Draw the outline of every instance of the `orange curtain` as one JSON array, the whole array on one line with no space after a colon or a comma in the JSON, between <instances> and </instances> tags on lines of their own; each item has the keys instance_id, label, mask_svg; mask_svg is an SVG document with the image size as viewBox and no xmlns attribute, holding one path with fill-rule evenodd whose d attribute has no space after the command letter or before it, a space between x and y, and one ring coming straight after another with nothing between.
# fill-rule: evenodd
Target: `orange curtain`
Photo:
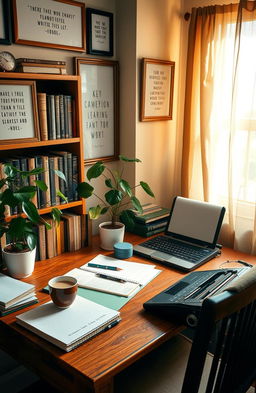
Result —
<instances>
[{"instance_id":1,"label":"orange curtain","mask_svg":"<svg viewBox=\"0 0 256 393\"><path fill-rule=\"evenodd\" d=\"M254 55L256 43L256 1L243 1L238 4L220 5L192 9L189 31L185 104L182 169L182 196L226 205L226 215L222 233L223 243L244 251L255 253L256 227L255 203L256 197L256 158L254 161L254 143L256 146L256 56Z\"/></svg>"}]
</instances>

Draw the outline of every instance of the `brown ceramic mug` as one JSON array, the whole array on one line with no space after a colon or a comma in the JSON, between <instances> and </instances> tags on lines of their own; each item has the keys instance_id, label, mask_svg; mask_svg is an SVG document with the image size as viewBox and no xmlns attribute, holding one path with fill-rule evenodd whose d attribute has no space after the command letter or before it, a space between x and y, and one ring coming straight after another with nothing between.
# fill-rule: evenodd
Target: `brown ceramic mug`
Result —
<instances>
[{"instance_id":1,"label":"brown ceramic mug","mask_svg":"<svg viewBox=\"0 0 256 393\"><path fill-rule=\"evenodd\" d=\"M60 276L52 278L48 283L49 291L52 300L57 307L62 308L66 308L70 306L73 302L75 299L77 292L78 287L77 280L76 278L69 276Z\"/></svg>"}]
</instances>

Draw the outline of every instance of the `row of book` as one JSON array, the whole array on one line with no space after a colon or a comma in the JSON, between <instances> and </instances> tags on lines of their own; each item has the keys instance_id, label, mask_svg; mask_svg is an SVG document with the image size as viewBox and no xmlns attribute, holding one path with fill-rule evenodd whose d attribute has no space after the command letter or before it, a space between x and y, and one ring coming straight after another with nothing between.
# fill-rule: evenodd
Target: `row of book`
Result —
<instances>
[{"instance_id":1,"label":"row of book","mask_svg":"<svg viewBox=\"0 0 256 393\"><path fill-rule=\"evenodd\" d=\"M37 92L38 111L40 134L40 138L42 141L47 140L54 140L59 139L72 138L75 134L74 130L73 113L74 100L71 95L57 94L47 94L43 92Z\"/></svg>"},{"instance_id":2,"label":"row of book","mask_svg":"<svg viewBox=\"0 0 256 393\"><path fill-rule=\"evenodd\" d=\"M37 236L36 260L43 260L57 256L65 252L73 252L91 244L91 222L88 218L88 215L83 215L68 211L64 211L61 217L61 220L59 224L54 223L53 218L49 215L43 216L44 220L51 225L51 229L47 229L43 223L34 226L34 231L36 232ZM3 235L1 238L1 248L3 248L9 243L8 235Z\"/></svg>"},{"instance_id":3,"label":"row of book","mask_svg":"<svg viewBox=\"0 0 256 393\"><path fill-rule=\"evenodd\" d=\"M45 171L36 176L38 180L44 181L47 186L47 191L38 190L33 199L33 202L38 209L66 203L57 194L58 189L67 198L69 202L78 200L77 188L78 180L78 157L77 155L67 151L52 151L51 153L46 155L38 154L28 157L19 156L11 157L0 162L0 179L4 178L4 164L9 163L18 169L24 171L30 171L36 168L43 168ZM30 176L30 177L23 179L20 186L33 185L36 178L35 176ZM65 175L66 181L55 174L54 170L60 171ZM17 214L15 208L5 214L8 215Z\"/></svg>"},{"instance_id":4,"label":"row of book","mask_svg":"<svg viewBox=\"0 0 256 393\"><path fill-rule=\"evenodd\" d=\"M170 209L164 208L155 204L150 203L148 204L142 205L143 211L142 213L138 213L137 211L133 209L129 210L129 219L127 215L121 214L120 219L125 224L127 232L128 231L144 237L148 237L165 231L168 222L170 211Z\"/></svg>"}]
</instances>

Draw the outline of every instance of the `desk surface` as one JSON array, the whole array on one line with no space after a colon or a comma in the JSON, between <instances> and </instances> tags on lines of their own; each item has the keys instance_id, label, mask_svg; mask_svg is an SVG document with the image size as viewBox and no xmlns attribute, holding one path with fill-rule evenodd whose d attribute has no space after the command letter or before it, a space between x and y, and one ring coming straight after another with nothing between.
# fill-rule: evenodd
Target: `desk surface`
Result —
<instances>
[{"instance_id":1,"label":"desk surface","mask_svg":"<svg viewBox=\"0 0 256 393\"><path fill-rule=\"evenodd\" d=\"M21 362L64 392L87 393L85 392L106 393L112 392L113 378L116 374L166 340L175 335L185 327L162 319L143 311L143 303L181 278L185 274L159 264L155 263L162 272L133 298L120 310L122 319L116 327L95 337L69 353L64 352L36 335L19 326L15 322L15 315L21 311L0 318L0 347ZM35 285L40 303L49 301L49 295L40 290L47 285L49 279L54 276L63 274L75 267L79 267L99 253L103 253L112 256L111 252L104 252L98 248L99 241L95 236L92 247L80 250L73 253L67 253L49 260L36 262L36 267L33 275L23 280ZM217 269L224 260L241 259L253 263L255 262L255 257L224 248L220 256L202 266L197 270ZM143 240L138 235L126 234L125 240L134 244ZM151 263L134 255L130 260L139 261L146 263Z\"/></svg>"}]
</instances>

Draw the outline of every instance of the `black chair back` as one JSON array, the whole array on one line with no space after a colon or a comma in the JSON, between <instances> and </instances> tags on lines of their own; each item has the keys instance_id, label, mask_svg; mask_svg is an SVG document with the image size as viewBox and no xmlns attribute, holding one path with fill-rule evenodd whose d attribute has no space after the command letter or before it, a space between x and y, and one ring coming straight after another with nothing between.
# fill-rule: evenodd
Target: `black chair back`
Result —
<instances>
[{"instance_id":1,"label":"black chair back","mask_svg":"<svg viewBox=\"0 0 256 393\"><path fill-rule=\"evenodd\" d=\"M208 381L205 393L245 393L256 378L256 268L252 268L251 270L239 279L223 293L211 297L204 300L198 324L189 357L182 389L182 393L198 393L209 344L214 333L216 336L216 346L214 351L212 364L207 377Z\"/></svg>"}]
</instances>

